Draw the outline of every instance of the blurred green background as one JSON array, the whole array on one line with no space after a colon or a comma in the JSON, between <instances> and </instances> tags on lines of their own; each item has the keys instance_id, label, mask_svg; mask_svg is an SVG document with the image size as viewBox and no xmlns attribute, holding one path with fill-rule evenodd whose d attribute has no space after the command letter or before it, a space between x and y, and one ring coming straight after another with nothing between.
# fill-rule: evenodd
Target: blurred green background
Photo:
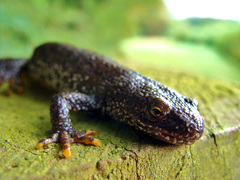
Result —
<instances>
[{"instance_id":1,"label":"blurred green background","mask_svg":"<svg viewBox=\"0 0 240 180\"><path fill-rule=\"evenodd\" d=\"M240 23L236 21L214 19L208 18L190 18L183 20L173 20L168 10L163 1L157 0L148 1L144 0L83 0L79 1L75 0L34 0L30 1L24 0L4 0L0 2L0 57L29 58L34 48L42 43L55 41L68 44L87 49L106 55L127 66L134 69L139 69L146 68L156 70L167 70L171 72L177 72L211 78L240 83Z\"/></svg>"}]
</instances>

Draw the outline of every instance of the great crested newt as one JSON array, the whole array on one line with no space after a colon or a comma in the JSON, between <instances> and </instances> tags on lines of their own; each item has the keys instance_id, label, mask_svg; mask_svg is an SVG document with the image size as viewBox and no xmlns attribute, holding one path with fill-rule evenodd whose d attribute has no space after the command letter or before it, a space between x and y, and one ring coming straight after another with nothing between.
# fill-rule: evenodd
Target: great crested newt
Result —
<instances>
[{"instance_id":1,"label":"great crested newt","mask_svg":"<svg viewBox=\"0 0 240 180\"><path fill-rule=\"evenodd\" d=\"M192 144L202 136L204 128L203 125L203 120L199 112L197 100L186 97L172 89L152 79L122 66L114 62L108 58L92 52L57 43L46 43L36 48L31 59L27 60L23 59L5 59L0 61L0 86L4 81L9 81L9 88L8 92L11 92L14 86L18 86L18 91L22 92L21 78L23 74L27 75L31 80L40 82L60 93L54 95L50 104L50 112L52 127L52 134L47 138L40 140L36 146L36 150L48 144L59 142L63 148L64 156L68 159L71 155L70 144L75 142L82 143L89 143L95 146L100 146L99 140L90 136L96 134L96 131L88 130L77 130L72 127L69 111L85 111L96 112L108 115L116 120L127 124L157 139L165 141L174 144Z\"/></svg>"}]
</instances>

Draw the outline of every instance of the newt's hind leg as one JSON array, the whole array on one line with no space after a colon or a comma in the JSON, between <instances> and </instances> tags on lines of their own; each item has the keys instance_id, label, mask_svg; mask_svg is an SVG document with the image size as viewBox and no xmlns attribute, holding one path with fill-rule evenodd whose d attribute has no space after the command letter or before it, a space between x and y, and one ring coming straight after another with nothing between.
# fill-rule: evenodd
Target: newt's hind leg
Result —
<instances>
[{"instance_id":1,"label":"newt's hind leg","mask_svg":"<svg viewBox=\"0 0 240 180\"><path fill-rule=\"evenodd\" d=\"M63 93L56 95L52 98L50 106L51 119L52 125L52 135L48 138L43 139L36 144L36 149L40 149L42 147L51 143L55 143L59 142L63 149L64 155L67 159L71 156L70 143L89 143L95 146L100 146L100 141L90 136L97 134L96 131L89 130L83 131L85 130L75 130L72 126L69 114L69 110L75 111L86 110L91 111L99 109L99 104L95 102L93 98L87 95L79 93Z\"/></svg>"},{"instance_id":2,"label":"newt's hind leg","mask_svg":"<svg viewBox=\"0 0 240 180\"><path fill-rule=\"evenodd\" d=\"M20 71L22 70L23 66L26 62L26 60L20 59L1 59L0 62L0 88L4 82L8 82L9 84L8 90L5 93L5 95L10 95L14 90L18 93L16 94L22 94L23 90L23 88L20 77Z\"/></svg>"}]
</instances>

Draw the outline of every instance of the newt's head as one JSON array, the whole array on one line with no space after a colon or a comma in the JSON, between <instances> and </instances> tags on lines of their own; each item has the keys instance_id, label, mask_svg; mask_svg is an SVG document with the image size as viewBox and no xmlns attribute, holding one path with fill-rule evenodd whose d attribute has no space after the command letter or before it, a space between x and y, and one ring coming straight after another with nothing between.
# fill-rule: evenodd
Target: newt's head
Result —
<instances>
[{"instance_id":1,"label":"newt's head","mask_svg":"<svg viewBox=\"0 0 240 180\"><path fill-rule=\"evenodd\" d=\"M133 73L131 78L122 76L117 78L112 89L114 89L113 91L109 91L106 101L107 101L107 106L106 110L109 115L120 121L124 122L145 133L155 138L174 144L192 144L202 136L203 132L203 120L198 110L198 104L197 100L188 98L173 90L149 78L140 75L136 73Z\"/></svg>"},{"instance_id":2,"label":"newt's head","mask_svg":"<svg viewBox=\"0 0 240 180\"><path fill-rule=\"evenodd\" d=\"M203 121L201 116L198 110L198 102L194 99L187 98L183 96L178 93L178 97L174 97L174 102L166 100L165 98L157 98L149 97L147 106L143 112L142 122L145 122L141 125L146 127L147 133L156 138L173 144L192 144L202 136L203 132Z\"/></svg>"},{"instance_id":3,"label":"newt's head","mask_svg":"<svg viewBox=\"0 0 240 180\"><path fill-rule=\"evenodd\" d=\"M173 90L159 83L149 79L147 79L141 89L145 89L141 96L137 97L145 100L139 100L139 103L136 103L136 114L133 118L135 122L134 126L138 129L146 133L155 138L174 144L192 144L202 136L203 132L203 120L198 110L198 102L194 99L188 98Z\"/></svg>"}]
</instances>

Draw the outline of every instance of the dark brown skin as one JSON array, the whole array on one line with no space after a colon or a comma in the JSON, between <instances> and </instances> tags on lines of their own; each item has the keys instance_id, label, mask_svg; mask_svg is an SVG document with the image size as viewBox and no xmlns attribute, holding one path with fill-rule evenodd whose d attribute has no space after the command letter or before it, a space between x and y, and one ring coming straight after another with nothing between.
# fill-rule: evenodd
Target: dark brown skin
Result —
<instances>
[{"instance_id":1,"label":"dark brown skin","mask_svg":"<svg viewBox=\"0 0 240 180\"><path fill-rule=\"evenodd\" d=\"M38 149L48 144L56 142L60 142L63 148L65 157L67 158L71 157L70 144L74 142L86 143L90 143L96 146L100 145L98 140L90 136L97 132L89 130L85 131L73 129L69 115L69 111L85 111L98 112L109 115L115 119L131 126L155 138L174 144L192 144L202 136L203 132L203 121L198 109L198 102L194 99L188 98L154 80L123 67L107 58L103 56L84 50L74 48L70 46L54 43L49 43L37 47L30 61L18 60L8 60L0 61L0 86L3 81L10 81L11 84L16 84L20 86L19 76L24 72L33 80L43 83L49 87L54 89L61 93L54 96L51 101L50 108L52 127L52 134L49 138L39 141L36 148Z\"/></svg>"}]
</instances>

